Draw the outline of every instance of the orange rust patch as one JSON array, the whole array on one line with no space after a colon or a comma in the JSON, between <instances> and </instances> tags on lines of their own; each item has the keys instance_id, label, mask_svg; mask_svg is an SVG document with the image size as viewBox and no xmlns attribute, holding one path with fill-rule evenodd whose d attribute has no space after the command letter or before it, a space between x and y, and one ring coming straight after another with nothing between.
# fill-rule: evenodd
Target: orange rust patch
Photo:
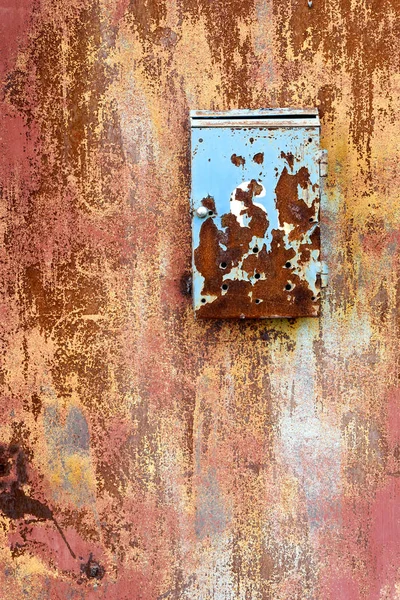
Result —
<instances>
[{"instance_id":1,"label":"orange rust patch","mask_svg":"<svg viewBox=\"0 0 400 600\"><path fill-rule=\"evenodd\" d=\"M232 154L231 158L231 162L237 167L242 166L244 165L246 161L245 161L244 157L236 155L237 154Z\"/></svg>"},{"instance_id":2,"label":"orange rust patch","mask_svg":"<svg viewBox=\"0 0 400 600\"><path fill-rule=\"evenodd\" d=\"M208 219L201 225L199 246L195 249L194 256L196 269L205 279L202 294L216 296L217 298L200 306L196 313L202 318L236 318L241 314L247 318L259 318L263 316L284 315L290 317L306 315L317 316L319 306L315 304L316 298L306 282L295 273L292 261L296 254L293 248L285 248L284 230L273 230L271 250L267 252L264 243L260 248L251 243L254 238L265 238L269 223L265 211L253 203L264 188L253 179L245 190L237 187L234 199L242 203L241 215L246 215L250 224L244 228L232 212L221 216L222 231L218 229L212 218ZM288 174L285 168L281 176L283 183L278 183L276 192L278 201L282 204L287 202L289 207L282 217L281 225L286 222L284 218L294 217L294 238L310 228L309 220L300 226L299 218L304 217L304 202L297 198L297 186L306 187L309 183L308 171L303 168L294 176ZM310 257L310 248L319 248L319 230L312 233L311 246L302 246L299 255L299 265ZM242 263L241 269L254 278L253 282L228 278L230 271ZM292 203L297 202L301 207L299 211L295 210L288 201L287 194L296 195Z\"/></svg>"},{"instance_id":3,"label":"orange rust patch","mask_svg":"<svg viewBox=\"0 0 400 600\"><path fill-rule=\"evenodd\" d=\"M306 167L301 167L299 171L293 175L289 174L285 166L281 174L276 187L276 201L279 214L279 222L282 227L285 223L294 225L294 229L289 233L289 240L297 239L310 228L310 222L315 218L315 200L309 208L305 201L298 197L298 186L305 190L307 189L310 183L309 174Z\"/></svg>"},{"instance_id":4,"label":"orange rust patch","mask_svg":"<svg viewBox=\"0 0 400 600\"><path fill-rule=\"evenodd\" d=\"M294 165L294 157L293 153L289 152L286 153L282 151L281 154L281 158L285 159L287 162L292 172Z\"/></svg>"}]
</instances>

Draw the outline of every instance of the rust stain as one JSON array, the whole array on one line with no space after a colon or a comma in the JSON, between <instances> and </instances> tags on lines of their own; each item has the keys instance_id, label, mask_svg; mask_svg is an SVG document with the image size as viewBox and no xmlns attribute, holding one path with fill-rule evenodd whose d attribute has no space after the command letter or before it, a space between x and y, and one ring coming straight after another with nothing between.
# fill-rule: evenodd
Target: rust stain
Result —
<instances>
[{"instance_id":1,"label":"rust stain","mask_svg":"<svg viewBox=\"0 0 400 600\"><path fill-rule=\"evenodd\" d=\"M285 167L280 175L275 191L281 229L273 229L270 250L264 243L254 242L255 238L264 239L269 226L266 212L254 203L264 188L255 180L251 180L246 189L236 188L233 199L242 205L240 215L248 218L249 224L244 228L232 212L221 216L221 230L217 227L212 218L206 220L201 226L199 244L194 253L194 263L198 272L205 278L201 294L213 297L212 302L205 302L197 311L199 318L256 318L280 315L289 317L304 316L318 316L318 296L298 270L296 264L302 265L310 259L311 252L320 248L319 228L315 227L308 241L301 237L310 230L310 226L316 219L314 202L310 208L298 195L298 187L306 189L310 183L307 169L302 166L295 175L290 175ZM285 242L284 225L292 225L288 240L301 242L298 251ZM253 281L239 280L234 273L237 268L249 275Z\"/></svg>"},{"instance_id":2,"label":"rust stain","mask_svg":"<svg viewBox=\"0 0 400 600\"><path fill-rule=\"evenodd\" d=\"M303 189L307 189L309 182L309 174L306 167L301 167L297 173L292 175L284 168L279 178L276 188L277 207L279 215L280 224L282 227L285 223L294 225L288 236L290 241L297 239L309 229L311 223L317 220L315 200L309 208L305 201L298 197L298 186Z\"/></svg>"},{"instance_id":3,"label":"rust stain","mask_svg":"<svg viewBox=\"0 0 400 600\"><path fill-rule=\"evenodd\" d=\"M264 600L376 600L397 598L399 585L400 428L399 347L400 280L397 140L400 135L398 85L400 25L396 3L305 2L176 0L93 0L41 2L4 0L0 25L1 132L0 173L0 408L2 416L0 454L0 596L11 600L71 598L110 600L257 598ZM302 238L306 221L318 221L298 260L304 265L319 242L321 220L322 252L331 272L320 319L235 322L195 320L191 309L188 110L319 106L323 147L328 149L329 173L322 195L321 219L301 198L309 177L288 152L274 182L281 227L291 224L291 240ZM250 238L226 214L220 229L209 214L201 229L201 251L194 259L226 317L226 301L235 290L242 312L261 310L246 297L246 282L236 282L222 295L223 273L237 265ZM253 285L261 299L272 288L274 304L312 306L314 302L291 268L294 252L284 248L281 231L275 231L271 242L280 267L277 271L263 248L245 258L247 271L271 275ZM265 231L266 218L256 210L257 181L237 194L252 214L257 232ZM262 165L253 136L249 140L256 163ZM296 285L286 296L278 297L289 279ZM205 197L202 204L215 214L214 198Z\"/></svg>"},{"instance_id":4,"label":"rust stain","mask_svg":"<svg viewBox=\"0 0 400 600\"><path fill-rule=\"evenodd\" d=\"M216 214L216 209L214 197L208 196L202 199L202 205L209 209L213 214Z\"/></svg>"},{"instance_id":5,"label":"rust stain","mask_svg":"<svg viewBox=\"0 0 400 600\"><path fill-rule=\"evenodd\" d=\"M244 166L245 163L245 159L241 156L237 156L236 154L232 154L231 158L231 162L236 166L238 167L240 166Z\"/></svg>"},{"instance_id":6,"label":"rust stain","mask_svg":"<svg viewBox=\"0 0 400 600\"><path fill-rule=\"evenodd\" d=\"M255 162L258 164L262 164L264 160L264 154L263 152L259 152L254 155L253 160Z\"/></svg>"},{"instance_id":7,"label":"rust stain","mask_svg":"<svg viewBox=\"0 0 400 600\"><path fill-rule=\"evenodd\" d=\"M29 548L29 543L26 536L27 532L26 524L32 522L32 518L41 521L45 521L49 520L53 522L68 550L74 560L76 557L64 534L56 520L52 511L47 505L27 495L21 487L28 482L24 453L17 445L13 444L8 445L0 444L0 512L11 520L20 522L21 528L21 536L25 543L12 545L11 550L14 555L22 552L24 547Z\"/></svg>"},{"instance_id":8,"label":"rust stain","mask_svg":"<svg viewBox=\"0 0 400 600\"><path fill-rule=\"evenodd\" d=\"M286 160L291 171L293 170L294 162L295 158L293 154L294 153L288 152L286 153L282 151L280 156Z\"/></svg>"}]
</instances>

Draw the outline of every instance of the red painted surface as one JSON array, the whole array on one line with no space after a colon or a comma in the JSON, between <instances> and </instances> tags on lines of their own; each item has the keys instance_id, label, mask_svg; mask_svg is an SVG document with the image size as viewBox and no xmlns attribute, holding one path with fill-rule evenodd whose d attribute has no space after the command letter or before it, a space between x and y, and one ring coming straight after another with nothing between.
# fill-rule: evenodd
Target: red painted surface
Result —
<instances>
[{"instance_id":1,"label":"red painted surface","mask_svg":"<svg viewBox=\"0 0 400 600\"><path fill-rule=\"evenodd\" d=\"M396 600L400 593L400 478L399 333L398 80L400 23L396 3L388 1L354 5L344 0L293 2L176 0L155 2L23 0L0 5L1 82L0 177L1 181L0 330L0 591L0 599L215 600ZM323 300L320 319L247 323L194 321L188 284L190 254L188 110L262 107L318 106L322 119L322 146L329 151L329 173L322 208L322 250L330 268L330 283Z\"/></svg>"}]
</instances>

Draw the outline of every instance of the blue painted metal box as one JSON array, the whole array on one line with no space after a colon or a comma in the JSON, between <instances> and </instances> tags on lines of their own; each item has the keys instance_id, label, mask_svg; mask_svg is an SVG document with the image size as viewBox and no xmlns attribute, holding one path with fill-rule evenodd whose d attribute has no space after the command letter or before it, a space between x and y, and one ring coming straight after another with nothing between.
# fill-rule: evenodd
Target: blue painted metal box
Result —
<instances>
[{"instance_id":1,"label":"blue painted metal box","mask_svg":"<svg viewBox=\"0 0 400 600\"><path fill-rule=\"evenodd\" d=\"M256 318L318 316L320 308L319 153L319 119L317 109L267 109L254 111L241 110L224 112L191 111L192 190L191 197L193 244L193 299L196 316L203 318Z\"/></svg>"}]
</instances>

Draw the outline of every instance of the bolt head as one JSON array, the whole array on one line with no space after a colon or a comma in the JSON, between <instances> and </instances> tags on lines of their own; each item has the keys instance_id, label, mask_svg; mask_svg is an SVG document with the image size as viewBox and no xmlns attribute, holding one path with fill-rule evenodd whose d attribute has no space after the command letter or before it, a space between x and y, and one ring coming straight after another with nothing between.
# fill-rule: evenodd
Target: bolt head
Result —
<instances>
[{"instance_id":1,"label":"bolt head","mask_svg":"<svg viewBox=\"0 0 400 600\"><path fill-rule=\"evenodd\" d=\"M197 208L196 213L199 218L203 218L207 216L208 213L208 209L204 206L202 205Z\"/></svg>"},{"instance_id":2,"label":"bolt head","mask_svg":"<svg viewBox=\"0 0 400 600\"><path fill-rule=\"evenodd\" d=\"M91 564L93 565L90 565L90 577L95 578L99 573L99 566L95 564Z\"/></svg>"}]
</instances>

